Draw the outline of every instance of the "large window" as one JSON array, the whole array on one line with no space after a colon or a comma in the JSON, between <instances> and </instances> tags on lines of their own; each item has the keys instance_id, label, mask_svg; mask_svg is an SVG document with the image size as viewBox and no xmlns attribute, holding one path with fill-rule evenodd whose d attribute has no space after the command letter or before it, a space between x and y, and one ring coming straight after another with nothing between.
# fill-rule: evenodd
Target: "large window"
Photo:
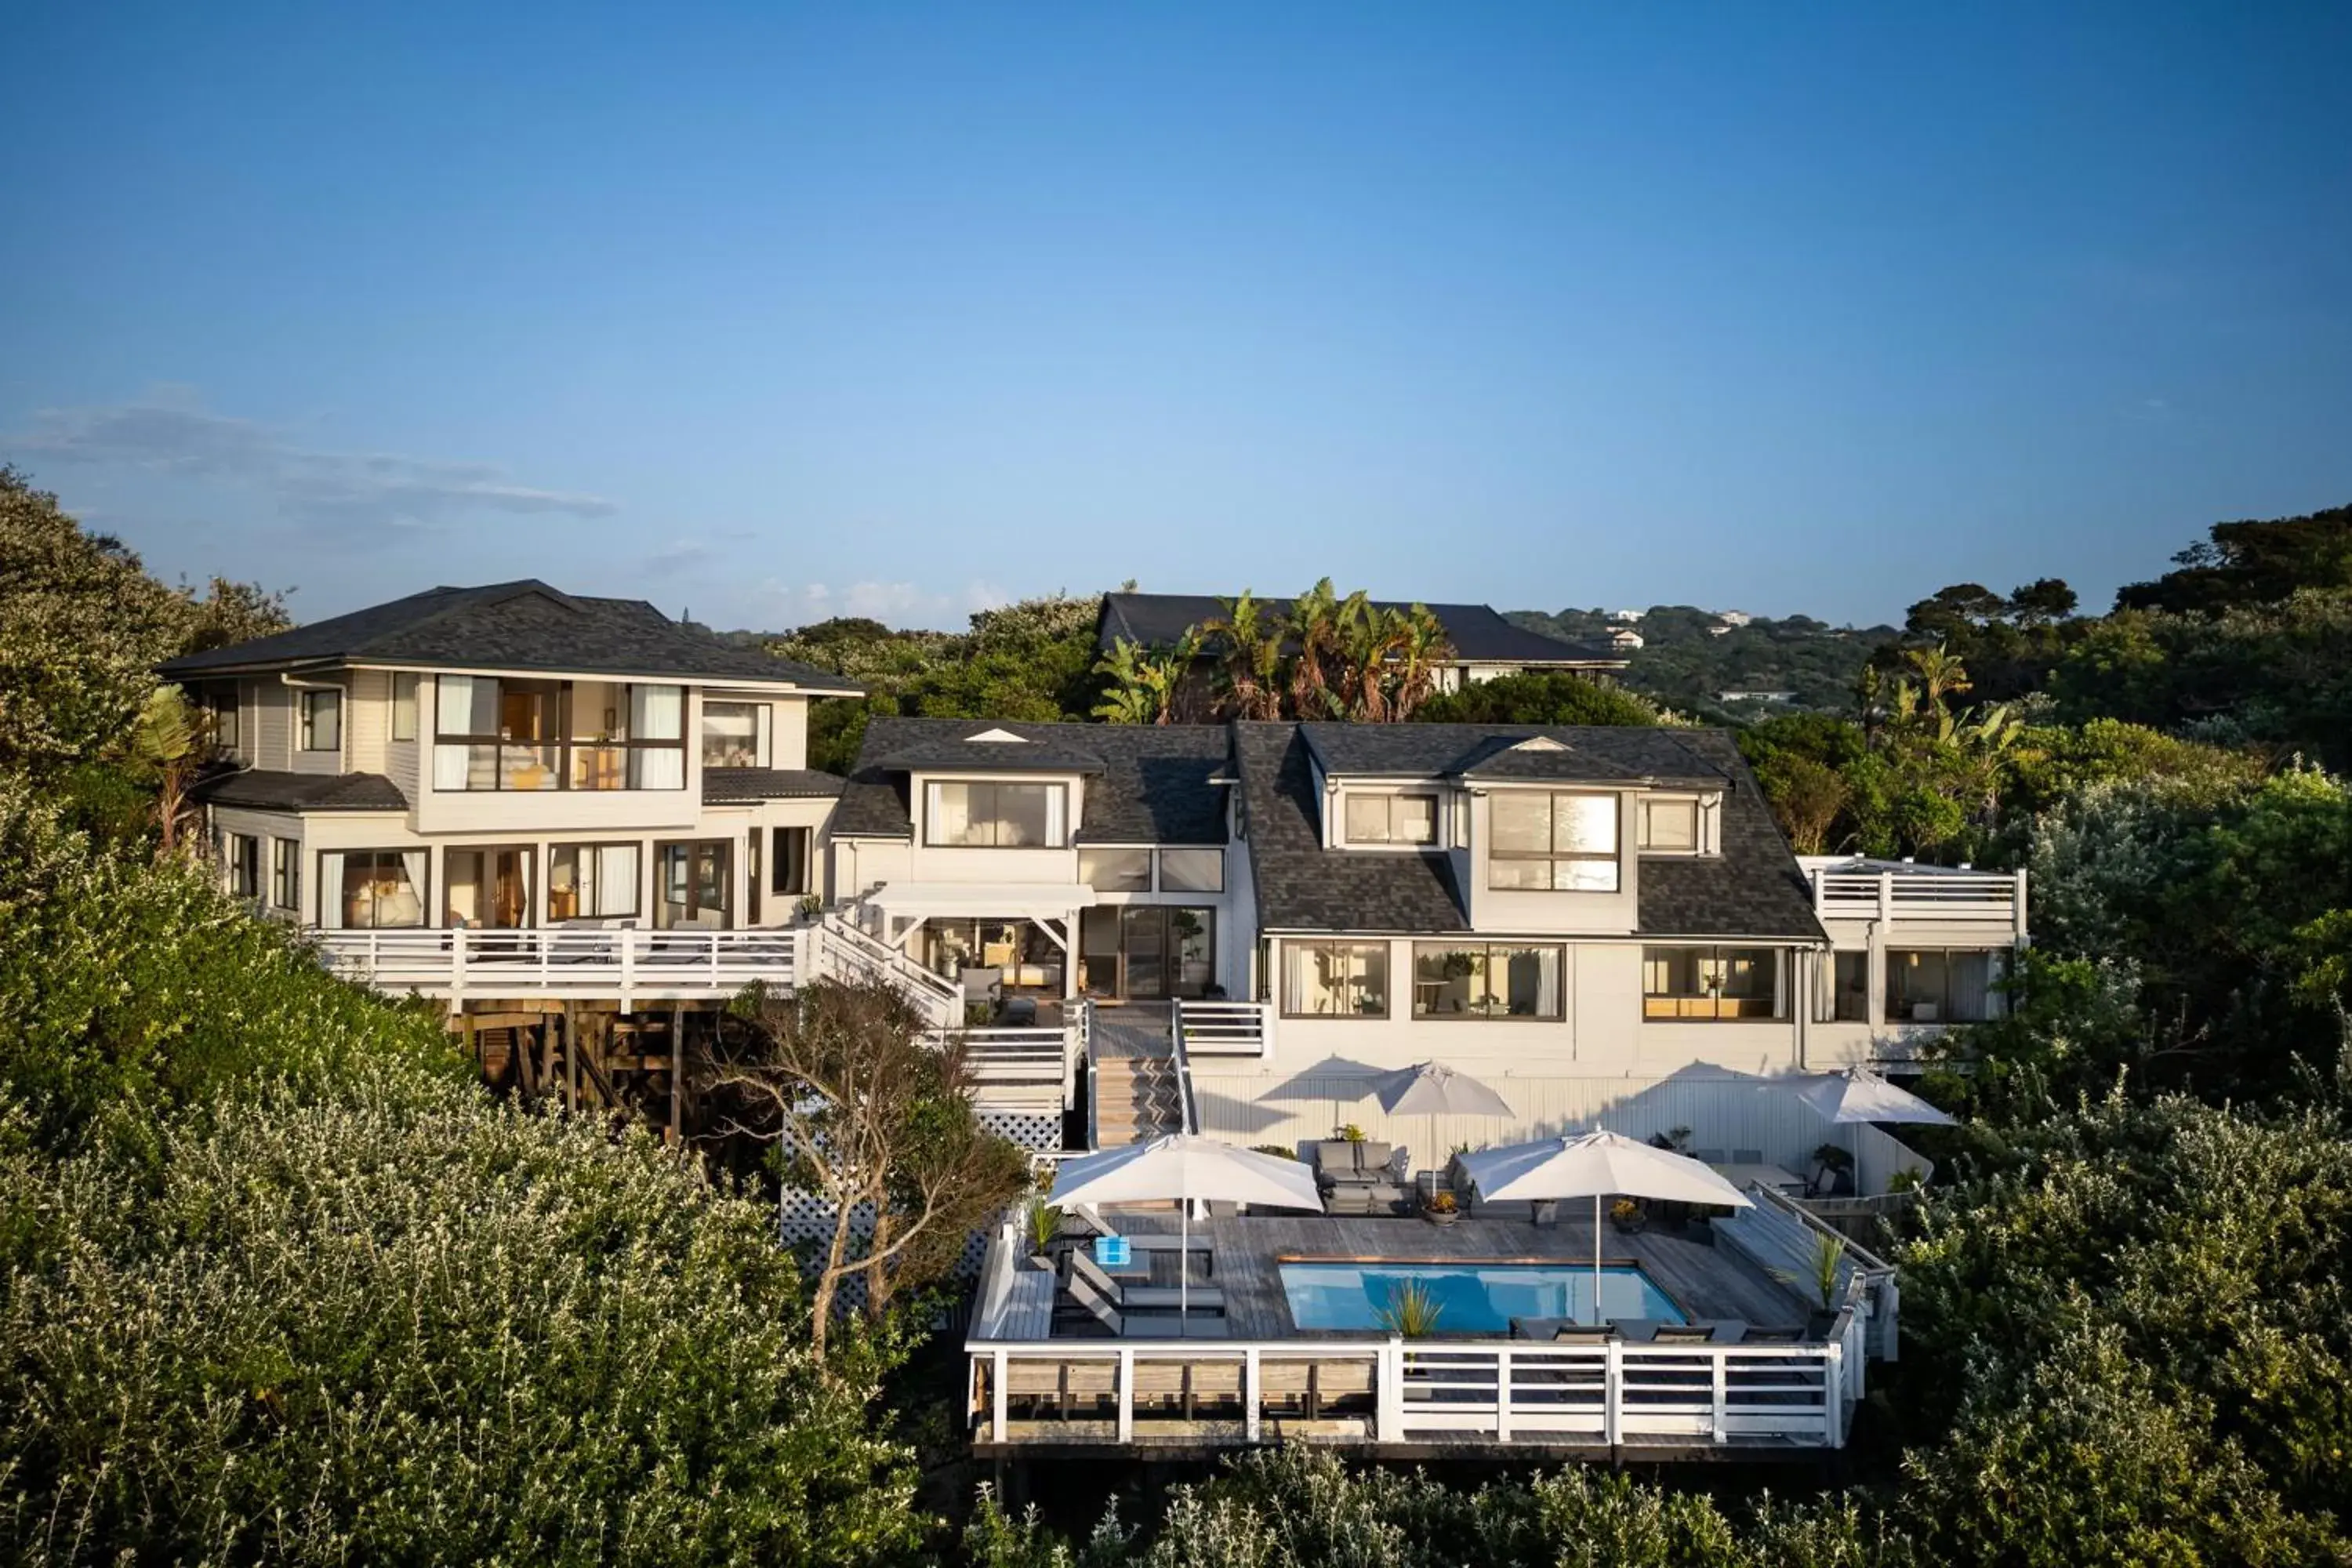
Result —
<instances>
[{"instance_id":1,"label":"large window","mask_svg":"<svg viewBox=\"0 0 2352 1568\"><path fill-rule=\"evenodd\" d=\"M1062 847L1066 842L1066 787L1060 784L954 782L930 782L926 795L926 843L931 846L970 847Z\"/></svg>"},{"instance_id":2,"label":"large window","mask_svg":"<svg viewBox=\"0 0 2352 1568\"><path fill-rule=\"evenodd\" d=\"M1495 889L1613 892L1620 887L1617 795L1497 790L1490 798L1490 886Z\"/></svg>"},{"instance_id":3,"label":"large window","mask_svg":"<svg viewBox=\"0 0 2352 1568\"><path fill-rule=\"evenodd\" d=\"M1158 852L1160 888L1162 892L1187 891L1222 892L1224 880L1224 851L1214 848L1168 848Z\"/></svg>"},{"instance_id":4,"label":"large window","mask_svg":"<svg viewBox=\"0 0 2352 1568\"><path fill-rule=\"evenodd\" d=\"M1773 949L1693 946L1643 948L1644 1016L1645 1019L1719 1021L1773 1019L1782 1016L1779 1002L1779 952Z\"/></svg>"},{"instance_id":5,"label":"large window","mask_svg":"<svg viewBox=\"0 0 2352 1568\"><path fill-rule=\"evenodd\" d=\"M765 704L732 701L705 701L701 712L701 754L704 768L746 768L764 765L761 720L765 715Z\"/></svg>"},{"instance_id":6,"label":"large window","mask_svg":"<svg viewBox=\"0 0 2352 1568\"><path fill-rule=\"evenodd\" d=\"M1389 1015L1388 944L1328 942L1286 942L1282 1008L1285 1016L1307 1017L1349 1016L1386 1018Z\"/></svg>"},{"instance_id":7,"label":"large window","mask_svg":"<svg viewBox=\"0 0 2352 1568\"><path fill-rule=\"evenodd\" d=\"M684 689L677 685L512 680L480 677L442 676L437 682L433 786L440 792L673 789L685 786Z\"/></svg>"},{"instance_id":8,"label":"large window","mask_svg":"<svg viewBox=\"0 0 2352 1568\"><path fill-rule=\"evenodd\" d=\"M236 752L241 744L241 719L240 689L233 685L213 690L205 699L205 709L210 722L212 745L224 752Z\"/></svg>"},{"instance_id":9,"label":"large window","mask_svg":"<svg viewBox=\"0 0 2352 1568\"><path fill-rule=\"evenodd\" d=\"M1492 943L1416 944L1414 948L1413 1017L1434 1019L1558 1019L1563 1016L1561 975L1563 951L1559 946Z\"/></svg>"},{"instance_id":10,"label":"large window","mask_svg":"<svg viewBox=\"0 0 2352 1568\"><path fill-rule=\"evenodd\" d=\"M300 903L299 845L296 840L274 837L271 840L271 905L280 910L298 911Z\"/></svg>"},{"instance_id":11,"label":"large window","mask_svg":"<svg viewBox=\"0 0 2352 1568\"><path fill-rule=\"evenodd\" d=\"M1839 951L1834 953L1831 968L1832 995L1829 1016L1835 1021L1868 1023L1869 957L1868 952Z\"/></svg>"},{"instance_id":12,"label":"large window","mask_svg":"<svg viewBox=\"0 0 2352 1568\"><path fill-rule=\"evenodd\" d=\"M656 921L658 929L727 929L730 925L731 879L729 844L723 840L664 844L657 847Z\"/></svg>"},{"instance_id":13,"label":"large window","mask_svg":"<svg viewBox=\"0 0 2352 1568\"><path fill-rule=\"evenodd\" d=\"M258 898L260 891L260 839L255 836L230 832L224 838L224 856L228 890L235 896L247 899Z\"/></svg>"},{"instance_id":14,"label":"large window","mask_svg":"<svg viewBox=\"0 0 2352 1568\"><path fill-rule=\"evenodd\" d=\"M396 742L414 742L417 737L417 716L419 677L414 672L394 672L392 678L392 705L390 740Z\"/></svg>"},{"instance_id":15,"label":"large window","mask_svg":"<svg viewBox=\"0 0 2352 1568\"><path fill-rule=\"evenodd\" d=\"M426 877L427 852L417 850L358 850L321 855L323 914L333 922L352 929L423 927L425 923L423 896Z\"/></svg>"},{"instance_id":16,"label":"large window","mask_svg":"<svg viewBox=\"0 0 2352 1568\"><path fill-rule=\"evenodd\" d=\"M1998 1015L1999 954L1983 950L1890 949L1886 952L1885 999L1886 1023L1982 1022Z\"/></svg>"},{"instance_id":17,"label":"large window","mask_svg":"<svg viewBox=\"0 0 2352 1568\"><path fill-rule=\"evenodd\" d=\"M1078 858L1080 881L1100 892L1148 892L1153 889L1151 851L1145 848L1105 847L1080 850Z\"/></svg>"},{"instance_id":18,"label":"large window","mask_svg":"<svg viewBox=\"0 0 2352 1568\"><path fill-rule=\"evenodd\" d=\"M549 847L548 918L551 921L635 917L638 912L640 850L634 843L609 844L560 844Z\"/></svg>"},{"instance_id":19,"label":"large window","mask_svg":"<svg viewBox=\"0 0 2352 1568\"><path fill-rule=\"evenodd\" d=\"M1694 798L1664 798L1644 800L1642 806L1639 847L1643 850L1662 852L1695 852L1700 847L1699 826L1699 802Z\"/></svg>"},{"instance_id":20,"label":"large window","mask_svg":"<svg viewBox=\"0 0 2352 1568\"><path fill-rule=\"evenodd\" d=\"M305 752L333 752L341 750L341 720L342 694L340 689L314 689L299 691L300 749Z\"/></svg>"},{"instance_id":21,"label":"large window","mask_svg":"<svg viewBox=\"0 0 2352 1568\"><path fill-rule=\"evenodd\" d=\"M1346 842L1350 845L1398 845L1428 846L1436 844L1437 801L1433 794L1366 794L1350 792L1346 797L1345 816Z\"/></svg>"}]
</instances>

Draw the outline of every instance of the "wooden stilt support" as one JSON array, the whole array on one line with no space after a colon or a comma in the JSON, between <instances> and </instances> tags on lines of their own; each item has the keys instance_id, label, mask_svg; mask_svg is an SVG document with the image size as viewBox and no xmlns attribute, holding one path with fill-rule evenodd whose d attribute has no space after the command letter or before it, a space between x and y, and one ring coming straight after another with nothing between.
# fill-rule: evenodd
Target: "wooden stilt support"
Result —
<instances>
[{"instance_id":1,"label":"wooden stilt support","mask_svg":"<svg viewBox=\"0 0 2352 1568\"><path fill-rule=\"evenodd\" d=\"M669 1121L666 1135L667 1142L673 1145L682 1142L684 1097L683 1065L682 1007L674 1002L672 1008L670 1039L671 1047Z\"/></svg>"},{"instance_id":2,"label":"wooden stilt support","mask_svg":"<svg viewBox=\"0 0 2352 1568\"><path fill-rule=\"evenodd\" d=\"M551 1021L542 1018L535 1030L541 1069L540 1074L542 1094L554 1093L554 1042Z\"/></svg>"}]
</instances>

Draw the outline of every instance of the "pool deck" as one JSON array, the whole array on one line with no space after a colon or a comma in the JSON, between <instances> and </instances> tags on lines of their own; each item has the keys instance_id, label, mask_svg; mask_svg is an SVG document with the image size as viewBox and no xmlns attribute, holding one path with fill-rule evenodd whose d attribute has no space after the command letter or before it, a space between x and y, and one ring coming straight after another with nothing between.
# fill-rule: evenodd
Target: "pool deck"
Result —
<instances>
[{"instance_id":1,"label":"pool deck","mask_svg":"<svg viewBox=\"0 0 2352 1568\"><path fill-rule=\"evenodd\" d=\"M1294 1321L1279 1268L1284 1261L1524 1263L1589 1268L1593 1256L1591 1218L1538 1226L1523 1218L1465 1216L1452 1226L1435 1226L1417 1217L1245 1216L1197 1219L1191 1227L1195 1250L1192 1283L1215 1285L1223 1293L1227 1336L1239 1341L1362 1341L1365 1330L1302 1330ZM1692 1320L1736 1320L1760 1326L1802 1324L1809 1314L1805 1298L1730 1249L1711 1245L1706 1228L1696 1226L1679 1234L1657 1227L1624 1234L1604 1222L1601 1252L1603 1265L1635 1265ZM1112 1211L1104 1216L1122 1235L1174 1234L1180 1228L1173 1214ZM1053 1338L1089 1337L1107 1332L1066 1312L1050 1328ZM1175 1252L1152 1253L1153 1284L1177 1284ZM1033 1310L1007 1337L1035 1339L1043 1320ZM1048 1288L1052 1276L1038 1274L1035 1284Z\"/></svg>"}]
</instances>

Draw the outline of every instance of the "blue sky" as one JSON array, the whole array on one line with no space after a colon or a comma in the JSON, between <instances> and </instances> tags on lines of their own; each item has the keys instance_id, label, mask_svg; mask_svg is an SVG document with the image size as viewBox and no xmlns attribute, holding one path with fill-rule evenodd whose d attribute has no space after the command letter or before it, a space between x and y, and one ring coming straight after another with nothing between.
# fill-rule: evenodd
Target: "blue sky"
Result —
<instances>
[{"instance_id":1,"label":"blue sky","mask_svg":"<svg viewBox=\"0 0 2352 1568\"><path fill-rule=\"evenodd\" d=\"M2352 500L2352 142L2339 112L2352 6L2282 3L2239 6L1406 5L434 7L41 6L16 17L0 115L0 451L171 576L222 573L292 587L307 618L434 584L535 575L730 625L783 626L843 610L951 626L978 604L1057 588L1290 592L1325 572L1381 594L1544 607L1676 602L1873 621L1948 581L2067 576L2097 603L2221 518L2290 514Z\"/></svg>"}]
</instances>

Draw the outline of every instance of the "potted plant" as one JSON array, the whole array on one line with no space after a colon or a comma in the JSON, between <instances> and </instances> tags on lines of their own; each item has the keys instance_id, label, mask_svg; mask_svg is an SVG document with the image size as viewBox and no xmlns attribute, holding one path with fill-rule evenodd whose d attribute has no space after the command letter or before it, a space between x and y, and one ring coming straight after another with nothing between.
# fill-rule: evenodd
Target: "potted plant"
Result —
<instances>
[{"instance_id":1,"label":"potted plant","mask_svg":"<svg viewBox=\"0 0 2352 1568\"><path fill-rule=\"evenodd\" d=\"M1027 1237L1034 1251L1026 1260L1031 1268L1052 1268L1049 1253L1051 1243L1057 1237L1063 1215L1062 1208L1048 1204L1042 1193L1032 1197L1025 1211Z\"/></svg>"},{"instance_id":2,"label":"potted plant","mask_svg":"<svg viewBox=\"0 0 2352 1568\"><path fill-rule=\"evenodd\" d=\"M1620 1197L1611 1205L1609 1212L1612 1223L1620 1232L1630 1234L1637 1232L1643 1228L1645 1217L1643 1209L1637 1200L1628 1197Z\"/></svg>"},{"instance_id":3,"label":"potted plant","mask_svg":"<svg viewBox=\"0 0 2352 1568\"><path fill-rule=\"evenodd\" d=\"M1425 1199L1422 1208L1423 1216L1431 1224L1443 1226L1455 1224L1461 1217L1459 1200L1453 1192L1441 1189Z\"/></svg>"},{"instance_id":4,"label":"potted plant","mask_svg":"<svg viewBox=\"0 0 2352 1568\"><path fill-rule=\"evenodd\" d=\"M1443 1308L1428 1287L1417 1281L1408 1281L1396 1287L1391 1292L1387 1306L1379 1312L1379 1323L1390 1333L1407 1339L1427 1338L1436 1332Z\"/></svg>"},{"instance_id":5,"label":"potted plant","mask_svg":"<svg viewBox=\"0 0 2352 1568\"><path fill-rule=\"evenodd\" d=\"M1841 1268L1847 1247L1842 1237L1824 1231L1815 1235L1813 1252L1806 1271L1774 1269L1775 1276L1786 1285L1809 1292L1818 1299L1819 1306L1808 1323L1810 1333L1824 1334L1834 1321Z\"/></svg>"},{"instance_id":6,"label":"potted plant","mask_svg":"<svg viewBox=\"0 0 2352 1568\"><path fill-rule=\"evenodd\" d=\"M1367 1142L1367 1137L1363 1129L1358 1124L1348 1123L1335 1129L1334 1138L1351 1143L1361 1143Z\"/></svg>"}]
</instances>

